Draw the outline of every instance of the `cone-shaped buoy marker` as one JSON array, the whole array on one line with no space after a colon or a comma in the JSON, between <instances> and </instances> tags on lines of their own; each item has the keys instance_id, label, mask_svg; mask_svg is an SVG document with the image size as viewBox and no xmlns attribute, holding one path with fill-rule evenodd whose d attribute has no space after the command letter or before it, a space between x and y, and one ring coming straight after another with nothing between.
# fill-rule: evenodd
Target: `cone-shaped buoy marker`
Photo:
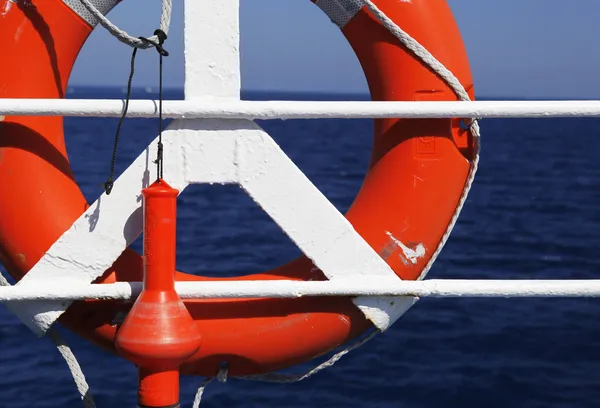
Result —
<instances>
[{"instance_id":1,"label":"cone-shaped buoy marker","mask_svg":"<svg viewBox=\"0 0 600 408\"><path fill-rule=\"evenodd\" d=\"M179 407L179 366L198 350L201 344L200 332L190 314L175 290L176 236L176 216L178 191L162 180L158 180L143 191L144 200L144 276L143 289L116 335L115 345L120 354L138 366L139 381L138 390L139 408L170 408Z\"/></svg>"}]
</instances>

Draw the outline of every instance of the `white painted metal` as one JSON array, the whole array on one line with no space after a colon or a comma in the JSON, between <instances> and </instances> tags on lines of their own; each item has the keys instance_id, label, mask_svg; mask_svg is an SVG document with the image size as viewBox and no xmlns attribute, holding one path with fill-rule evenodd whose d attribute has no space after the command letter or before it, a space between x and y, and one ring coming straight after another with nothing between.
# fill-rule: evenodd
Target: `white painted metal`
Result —
<instances>
[{"instance_id":1,"label":"white painted metal","mask_svg":"<svg viewBox=\"0 0 600 408\"><path fill-rule=\"evenodd\" d=\"M307 282L283 280L273 281L240 281L176 282L176 289L181 298L188 299L215 298L295 298L311 296L372 296L465 297L600 297L600 280L466 280L380 281L362 276L350 279L346 278L333 281L311 281ZM59 283L37 281L28 285L0 287L0 302L17 302L27 300L56 300L107 299L124 300L132 299L141 292L142 282L122 282L110 284L72 285L66 286Z\"/></svg>"},{"instance_id":2,"label":"white painted metal","mask_svg":"<svg viewBox=\"0 0 600 408\"><path fill-rule=\"evenodd\" d=\"M600 101L516 101L420 102L342 101L242 101L231 98L212 99L204 96L195 96L194 100L180 101L163 100L163 116L167 118L180 118L184 119L199 118L234 119L300 119L323 118L387 118L391 117L418 118L449 118L462 117L466 118L557 117L600 117ZM123 100L51 99L0 99L0 115L77 116L119 117L122 113ZM130 100L127 117L156 117L158 113L158 100ZM186 99L189 94L191 85L186 78Z\"/></svg>"},{"instance_id":3,"label":"white painted metal","mask_svg":"<svg viewBox=\"0 0 600 408\"><path fill-rule=\"evenodd\" d=\"M189 100L203 97L217 98L222 97L239 99L241 84L239 53L239 0L184 0L184 12L185 88L185 98Z\"/></svg>"},{"instance_id":4,"label":"white painted metal","mask_svg":"<svg viewBox=\"0 0 600 408\"><path fill-rule=\"evenodd\" d=\"M190 183L238 183L278 223L305 254L312 259L329 279L336 280L351 276L361 276L390 282L399 280L391 269L355 231L351 225L304 175L265 132L252 121L191 120L173 122L163 135L166 181L181 191ZM91 283L108 269L122 252L143 230L141 188L146 186L155 178L153 162L156 143L152 143L117 180L110 195L103 194L50 249L16 286L25 286L39 282L56 282L63 288ZM414 303L414 298L391 298L365 297L354 299L355 304L383 331ZM22 302L15 312L27 326L41 336L70 305L67 301Z\"/></svg>"},{"instance_id":5,"label":"white painted metal","mask_svg":"<svg viewBox=\"0 0 600 408\"><path fill-rule=\"evenodd\" d=\"M296 244L323 272L328 279L333 280L343 279L348 276L367 277L374 279L385 279L391 282L400 280L388 265L354 229L350 223L295 165L266 133L253 131L238 136L238 150L237 161L240 173L239 183L254 200L259 204ZM403 298L383 297L358 297L352 301L380 330L384 331L414 304L416 299L408 297ZM420 256L424 258L427 247ZM245 122L258 127L253 122ZM381 235L386 235L386 231L381 231Z\"/></svg>"}]
</instances>

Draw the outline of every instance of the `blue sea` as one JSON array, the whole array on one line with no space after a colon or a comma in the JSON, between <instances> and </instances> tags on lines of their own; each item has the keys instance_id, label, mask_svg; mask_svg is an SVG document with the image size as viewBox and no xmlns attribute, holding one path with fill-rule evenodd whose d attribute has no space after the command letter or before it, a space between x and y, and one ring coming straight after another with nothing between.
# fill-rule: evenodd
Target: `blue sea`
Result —
<instances>
[{"instance_id":1,"label":"blue sea","mask_svg":"<svg viewBox=\"0 0 600 408\"><path fill-rule=\"evenodd\" d=\"M600 405L600 299L423 298L388 331L343 358L336 365L304 381L281 385L231 380L224 384L214 381L207 388L201 407L367 407L371 408L480 407L596 407ZM600 279L600 118L545 119L488 119L481 121L482 135L481 166L472 191L452 235L428 278L516 279ZM258 272L285 263L300 254L297 248L257 206L236 186L202 186L190 186L179 200L177 269L192 273L220 276ZM348 208L359 188L370 155L372 120L319 120L259 121L300 168L342 212ZM0 408L66 408L82 406L66 365L49 338L38 339L4 308L0 308ZM65 118L68 151L77 180L90 203L100 195L109 170L116 118ZM60 330L78 357L99 408L134 407L136 403L136 371L130 363L98 349L65 330ZM121 173L156 135L156 119L126 119L118 152L117 173ZM246 93L244 99L365 99L365 96ZM123 98L123 89L71 88L68 98ZM182 378L182 406L190 408L196 389L203 378ZM133 98L157 97L153 90L135 90ZM182 91L167 91L166 99L182 98Z\"/></svg>"}]
</instances>

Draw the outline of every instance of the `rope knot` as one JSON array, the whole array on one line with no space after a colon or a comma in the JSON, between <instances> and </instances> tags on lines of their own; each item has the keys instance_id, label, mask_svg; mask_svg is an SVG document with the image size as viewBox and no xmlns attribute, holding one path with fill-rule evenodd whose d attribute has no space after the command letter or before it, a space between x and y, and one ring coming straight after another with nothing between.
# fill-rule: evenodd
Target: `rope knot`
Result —
<instances>
[{"instance_id":1,"label":"rope knot","mask_svg":"<svg viewBox=\"0 0 600 408\"><path fill-rule=\"evenodd\" d=\"M145 37L138 37L139 40L150 46L154 46L158 52L162 56L169 56L168 50L167 52L162 45L168 36L162 30L158 29L153 34L157 36L158 40L157 42Z\"/></svg>"},{"instance_id":2,"label":"rope knot","mask_svg":"<svg viewBox=\"0 0 600 408\"><path fill-rule=\"evenodd\" d=\"M158 42L155 46L158 52L163 56L168 56L169 54L162 46L167 38L167 34L161 29L156 29L153 34L158 38Z\"/></svg>"},{"instance_id":3,"label":"rope knot","mask_svg":"<svg viewBox=\"0 0 600 408\"><path fill-rule=\"evenodd\" d=\"M156 29L153 34L158 37L159 43L160 45L164 44L164 41L168 38L166 33L162 30L160 29Z\"/></svg>"}]
</instances>

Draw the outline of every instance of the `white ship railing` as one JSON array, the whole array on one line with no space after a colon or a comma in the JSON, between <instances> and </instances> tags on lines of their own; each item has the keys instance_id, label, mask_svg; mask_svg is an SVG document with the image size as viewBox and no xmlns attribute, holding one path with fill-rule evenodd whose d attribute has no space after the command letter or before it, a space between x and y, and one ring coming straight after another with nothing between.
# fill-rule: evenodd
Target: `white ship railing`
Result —
<instances>
[{"instance_id":1,"label":"white ship railing","mask_svg":"<svg viewBox=\"0 0 600 408\"><path fill-rule=\"evenodd\" d=\"M428 297L593 297L600 297L600 280L481 280L435 279L419 281L378 281L362 278L334 281L290 281L286 280L266 281L236 281L176 282L175 289L182 299L216 298L297 298L309 296L405 296ZM134 299L141 291L143 282L122 282L107 284L77 285L68 286L49 282L42 285L28 284L30 285L0 287L0 301L51 300L79 300L84 299L127 300Z\"/></svg>"},{"instance_id":2,"label":"white ship railing","mask_svg":"<svg viewBox=\"0 0 600 408\"><path fill-rule=\"evenodd\" d=\"M515 100L505 101L438 102L416 101L247 101L226 99L220 100L207 100L197 99L179 101L169 100L163 101L163 117L182 119L207 118L224 119L306 119L329 118L454 118L458 117L497 118L583 117L600 117L600 101L592 100L520 101ZM0 115L120 117L124 106L124 100L68 99L0 99ZM145 118L156 117L158 113L158 100L130 100L127 117Z\"/></svg>"},{"instance_id":3,"label":"white ship railing","mask_svg":"<svg viewBox=\"0 0 600 408\"><path fill-rule=\"evenodd\" d=\"M600 101L581 100L559 101L392 102L347 101L240 101L239 37L238 0L185 0L185 100L167 100L163 102L163 117L181 119L175 132L187 131L198 132L196 118L212 118L227 121L232 119L353 118L483 118L600 117ZM521 297L600 297L600 280L437 280L411 281L391 280L387 277L378 280L340 274L344 275L322 282L268 281L178 282L175 288L183 298L241 298L323 296L376 296L459 297L464 296ZM0 301L15 304L12 308L31 329L42 320L33 323L23 317L43 314L44 302L56 300L101 299L131 299L140 292L141 282L123 282L108 284L87 284L93 280L91 274L81 280L81 268L85 268L86 245L100 242L90 238L67 232L46 255L53 257L72 247L75 254L66 257L66 263L71 261L75 270L71 275L63 270L59 280L52 270L44 277L45 270L53 267L42 260L26 277L26 281L14 286L0 287ZM0 120L11 115L117 117L122 114L124 100L64 99L0 99ZM137 118L157 117L158 100L130 100L127 117ZM131 210L119 202L119 180L112 196L103 198L103 205L110 208L111 199L117 201L115 207L125 212ZM120 215L117 211L108 213L115 219L108 230L113 227L122 233L122 223L130 214ZM105 262L109 267L122 249L113 247L107 254ZM61 315L59 310L46 320L47 327ZM17 304L32 302L40 304L33 309ZM139 186L128 179L122 182L126 187ZM74 280L72 286L63 283L70 275ZM198 182L220 182L209 178ZM105 269L97 267L96 275ZM277 211L270 209L270 215Z\"/></svg>"},{"instance_id":4,"label":"white ship railing","mask_svg":"<svg viewBox=\"0 0 600 408\"><path fill-rule=\"evenodd\" d=\"M367 303L364 298L393 296L406 297L429 297L600 297L600 280L462 280L458 279L407 281L399 280L389 268L347 224L345 220L277 147L268 134L250 121L257 119L368 118L483 118L600 117L600 101L579 100L559 101L389 102L347 101L240 101L239 20L239 0L184 0L185 99L163 101L163 117L177 119L167 132L166 149L171 154L191 155L188 168L176 163L168 171L177 170L173 186L181 190L191 183L238 183L282 227L304 253L318 265L329 281L223 281L177 282L175 287L181 298L295 298L307 296L352 296L358 308ZM38 335L44 334L73 301L86 299L131 300L140 293L142 282L122 282L106 284L92 284L141 233L141 215L130 223L140 206L138 199L140 178L149 154L154 154L154 141L119 178L110 196L102 195L102 213L99 198L50 249L16 286L0 286L0 300ZM0 99L0 120L15 115L121 117L125 101L80 99ZM233 164L237 147L252 161L257 151L276 163L277 177L291 178L290 185L299 190L302 199L311 201L311 207L303 208L291 190L279 197L267 194L274 172L269 168L262 182L248 182L244 172ZM127 116L133 118L158 117L158 100L130 100ZM69 365L84 401L90 400L89 388L70 351L52 334ZM332 364L359 343L349 347L300 378L304 378ZM385 312L396 318L407 309L397 302L395 306L387 306ZM344 237L344 244L323 251L332 238ZM373 307L362 311L382 330L376 314L371 315ZM88 228L88 218L96 217L96 228ZM324 221L313 229L305 227L315 221ZM352 264L351 259L361 259L360 265ZM213 137L214 130L219 130L219 137ZM206 383L202 383L197 402ZM197 121L203 118L216 119L212 121ZM310 211L320 216L306 215Z\"/></svg>"}]
</instances>

